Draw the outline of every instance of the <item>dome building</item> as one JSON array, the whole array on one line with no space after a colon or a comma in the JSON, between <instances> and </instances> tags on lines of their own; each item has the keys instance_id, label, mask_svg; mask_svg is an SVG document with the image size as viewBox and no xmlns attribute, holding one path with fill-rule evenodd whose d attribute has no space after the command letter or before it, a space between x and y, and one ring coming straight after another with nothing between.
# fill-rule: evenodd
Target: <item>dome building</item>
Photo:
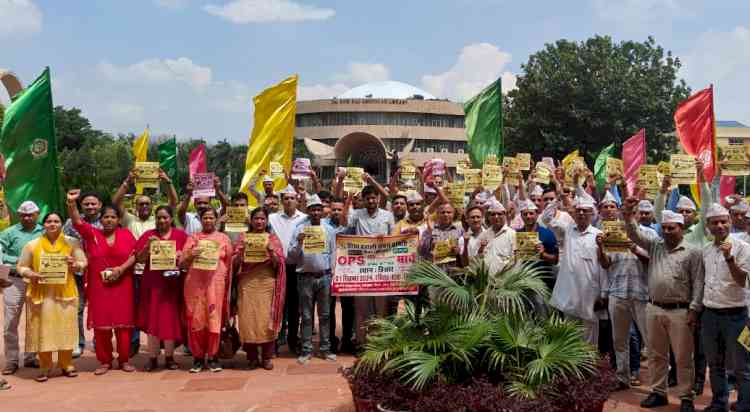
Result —
<instances>
[{"instance_id":1,"label":"dome building","mask_svg":"<svg viewBox=\"0 0 750 412\"><path fill-rule=\"evenodd\" d=\"M321 179L333 178L336 166L357 165L380 181L386 181L396 166L396 160L411 159L417 166L432 158L443 158L449 168L454 168L458 160L464 156L466 142L463 106L459 103L437 98L416 87L396 81L385 81L365 84L354 88L334 98L297 102L295 145L304 145L311 154L313 164L322 167Z\"/></svg>"}]
</instances>

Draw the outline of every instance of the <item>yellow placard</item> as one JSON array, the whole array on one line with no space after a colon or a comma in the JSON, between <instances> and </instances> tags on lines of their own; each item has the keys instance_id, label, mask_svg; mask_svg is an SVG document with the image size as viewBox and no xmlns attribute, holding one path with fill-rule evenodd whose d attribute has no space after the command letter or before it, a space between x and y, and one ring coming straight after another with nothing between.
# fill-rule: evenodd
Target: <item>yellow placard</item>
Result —
<instances>
[{"instance_id":1,"label":"yellow placard","mask_svg":"<svg viewBox=\"0 0 750 412\"><path fill-rule=\"evenodd\" d=\"M149 247L150 256L149 257L149 266L151 270L173 270L177 268L176 261L176 242L172 240L156 240L150 242Z\"/></svg>"},{"instance_id":2,"label":"yellow placard","mask_svg":"<svg viewBox=\"0 0 750 412\"><path fill-rule=\"evenodd\" d=\"M607 177L620 176L620 177L624 176L624 166L622 160L610 157L611 158L607 158Z\"/></svg>"},{"instance_id":3,"label":"yellow placard","mask_svg":"<svg viewBox=\"0 0 750 412\"><path fill-rule=\"evenodd\" d=\"M453 251L454 246L457 244L455 239L446 239L441 241L435 241L433 244L433 262L436 264L442 264L454 262L456 261L456 257Z\"/></svg>"},{"instance_id":4,"label":"yellow placard","mask_svg":"<svg viewBox=\"0 0 750 412\"><path fill-rule=\"evenodd\" d=\"M269 259L267 248L269 237L268 233L262 232L264 233L245 233L244 238L244 245L243 262L248 263L255 263L264 262Z\"/></svg>"},{"instance_id":5,"label":"yellow placard","mask_svg":"<svg viewBox=\"0 0 750 412\"><path fill-rule=\"evenodd\" d=\"M497 155L493 154L490 154L486 156L484 160L484 164L499 165L499 161Z\"/></svg>"},{"instance_id":6,"label":"yellow placard","mask_svg":"<svg viewBox=\"0 0 750 412\"><path fill-rule=\"evenodd\" d=\"M535 231L531 232L516 232L515 251L516 257L521 260L540 260L540 255L537 250L537 246L540 242L538 232Z\"/></svg>"},{"instance_id":7,"label":"yellow placard","mask_svg":"<svg viewBox=\"0 0 750 412\"><path fill-rule=\"evenodd\" d=\"M195 256L192 266L193 268L203 270L216 270L218 266L219 254L219 243L208 239L198 240L197 246L200 250L199 254Z\"/></svg>"},{"instance_id":8,"label":"yellow placard","mask_svg":"<svg viewBox=\"0 0 750 412\"><path fill-rule=\"evenodd\" d=\"M134 172L136 180L136 184L144 188L159 188L159 162L135 162Z\"/></svg>"},{"instance_id":9,"label":"yellow placard","mask_svg":"<svg viewBox=\"0 0 750 412\"><path fill-rule=\"evenodd\" d=\"M538 162L536 165L534 173L534 179L533 179L536 183L548 185L550 184L551 176L552 172L546 163Z\"/></svg>"},{"instance_id":10,"label":"yellow placard","mask_svg":"<svg viewBox=\"0 0 750 412\"><path fill-rule=\"evenodd\" d=\"M478 187L482 186L482 169L465 169L464 173L465 193L473 193Z\"/></svg>"},{"instance_id":11,"label":"yellow placard","mask_svg":"<svg viewBox=\"0 0 750 412\"><path fill-rule=\"evenodd\" d=\"M696 172L695 161L691 155L673 154L670 157L671 179L673 184L679 185L683 184L688 185L696 183Z\"/></svg>"},{"instance_id":12,"label":"yellow placard","mask_svg":"<svg viewBox=\"0 0 750 412\"><path fill-rule=\"evenodd\" d=\"M719 146L720 155L722 160L721 165L721 172L723 176L743 176L750 175L750 165L746 155L747 145L732 144Z\"/></svg>"},{"instance_id":13,"label":"yellow placard","mask_svg":"<svg viewBox=\"0 0 750 412\"><path fill-rule=\"evenodd\" d=\"M449 200L452 206L457 210L463 209L464 205L465 183L463 182L453 182L445 185L445 193Z\"/></svg>"},{"instance_id":14,"label":"yellow placard","mask_svg":"<svg viewBox=\"0 0 750 412\"><path fill-rule=\"evenodd\" d=\"M646 195L648 199L655 199L656 196L659 190L658 169L658 166L654 165L641 165L639 169L639 173L638 182L639 187L646 190Z\"/></svg>"},{"instance_id":15,"label":"yellow placard","mask_svg":"<svg viewBox=\"0 0 750 412\"><path fill-rule=\"evenodd\" d=\"M269 164L270 173L270 177L274 178L274 179L282 177L285 177L283 165L279 162L271 161Z\"/></svg>"},{"instance_id":16,"label":"yellow placard","mask_svg":"<svg viewBox=\"0 0 750 412\"><path fill-rule=\"evenodd\" d=\"M67 257L66 255L51 253L43 253L40 257L40 267L39 273L42 277L39 283L48 284L65 284L68 268Z\"/></svg>"},{"instance_id":17,"label":"yellow placard","mask_svg":"<svg viewBox=\"0 0 750 412\"><path fill-rule=\"evenodd\" d=\"M498 165L493 164L485 163L482 170L482 185L486 190L493 191L497 189L501 185L503 177L502 171L502 167Z\"/></svg>"},{"instance_id":18,"label":"yellow placard","mask_svg":"<svg viewBox=\"0 0 750 412\"><path fill-rule=\"evenodd\" d=\"M523 171L529 171L531 168L531 154L529 153L517 153L515 157L517 161L518 165L518 170Z\"/></svg>"},{"instance_id":19,"label":"yellow placard","mask_svg":"<svg viewBox=\"0 0 750 412\"><path fill-rule=\"evenodd\" d=\"M243 207L227 207L226 212L227 220L225 226L225 232L231 232L238 233L247 231L247 221L248 211L247 207Z\"/></svg>"},{"instance_id":20,"label":"yellow placard","mask_svg":"<svg viewBox=\"0 0 750 412\"><path fill-rule=\"evenodd\" d=\"M308 254L315 254L324 253L326 250L326 234L323 226L319 225L315 226L309 225L303 228L303 232L305 236L303 240L303 253Z\"/></svg>"},{"instance_id":21,"label":"yellow placard","mask_svg":"<svg viewBox=\"0 0 750 412\"><path fill-rule=\"evenodd\" d=\"M505 183L511 186L515 186L519 185L522 178L521 173L519 169L519 164L518 160L514 157L509 157L507 156L503 158L503 167L506 168L505 177Z\"/></svg>"},{"instance_id":22,"label":"yellow placard","mask_svg":"<svg viewBox=\"0 0 750 412\"><path fill-rule=\"evenodd\" d=\"M409 181L414 181L416 178L416 174L417 170L415 165L409 161L405 161L401 164L400 171L400 177L403 182Z\"/></svg>"},{"instance_id":23,"label":"yellow placard","mask_svg":"<svg viewBox=\"0 0 750 412\"><path fill-rule=\"evenodd\" d=\"M748 351L750 351L750 329L746 326L745 326L739 336L737 341Z\"/></svg>"},{"instance_id":24,"label":"yellow placard","mask_svg":"<svg viewBox=\"0 0 750 412\"><path fill-rule=\"evenodd\" d=\"M364 172L364 168L354 167L346 167L346 175L343 182L344 187L344 191L353 194L359 193L364 187L364 182L362 178Z\"/></svg>"},{"instance_id":25,"label":"yellow placard","mask_svg":"<svg viewBox=\"0 0 750 412\"><path fill-rule=\"evenodd\" d=\"M465 170L467 169L471 169L472 168L472 164L471 160L467 157L460 159L456 162L456 174L459 175L463 175Z\"/></svg>"},{"instance_id":26,"label":"yellow placard","mask_svg":"<svg viewBox=\"0 0 750 412\"><path fill-rule=\"evenodd\" d=\"M626 231L623 221L601 221L602 229L604 233L604 250L607 252L628 252L631 244L631 242L628 237Z\"/></svg>"}]
</instances>

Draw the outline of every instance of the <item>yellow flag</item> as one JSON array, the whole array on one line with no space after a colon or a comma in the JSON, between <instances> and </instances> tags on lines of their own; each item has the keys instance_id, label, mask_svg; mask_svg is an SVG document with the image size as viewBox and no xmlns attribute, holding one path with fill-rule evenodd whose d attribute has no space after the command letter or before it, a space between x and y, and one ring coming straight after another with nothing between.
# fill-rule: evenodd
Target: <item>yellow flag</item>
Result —
<instances>
[{"instance_id":1,"label":"yellow flag","mask_svg":"<svg viewBox=\"0 0 750 412\"><path fill-rule=\"evenodd\" d=\"M133 152L134 162L142 162L147 161L147 156L148 148L150 137L150 131L148 127L144 131L141 136L136 139L133 144ZM136 193L139 194L143 193L143 189L140 185L136 185Z\"/></svg>"},{"instance_id":2,"label":"yellow flag","mask_svg":"<svg viewBox=\"0 0 750 412\"><path fill-rule=\"evenodd\" d=\"M270 171L270 161L280 162L286 171L291 170L296 108L296 98L298 75L293 75L276 85L266 89L254 98L254 123L247 151L245 170L241 184L242 191L249 194L248 186L254 177L258 176L260 170ZM283 188L287 183L281 179L276 179L276 190ZM251 206L257 206L257 201L253 196L249 196L249 202ZM261 184L255 190L260 190Z\"/></svg>"},{"instance_id":3,"label":"yellow flag","mask_svg":"<svg viewBox=\"0 0 750 412\"><path fill-rule=\"evenodd\" d=\"M577 158L579 157L579 152L580 151L576 150L571 153L565 156L562 161L562 165L564 169L567 169L570 164Z\"/></svg>"}]
</instances>

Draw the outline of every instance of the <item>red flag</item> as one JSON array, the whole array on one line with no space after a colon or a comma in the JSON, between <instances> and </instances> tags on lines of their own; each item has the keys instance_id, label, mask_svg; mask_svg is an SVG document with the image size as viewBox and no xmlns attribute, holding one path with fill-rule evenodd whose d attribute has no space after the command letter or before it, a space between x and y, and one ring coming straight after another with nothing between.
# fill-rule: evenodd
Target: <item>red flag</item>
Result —
<instances>
[{"instance_id":1,"label":"red flag","mask_svg":"<svg viewBox=\"0 0 750 412\"><path fill-rule=\"evenodd\" d=\"M721 176L720 181L720 189L719 191L720 195L720 199L725 199L726 197L735 193L736 181L736 176Z\"/></svg>"},{"instance_id":2,"label":"red flag","mask_svg":"<svg viewBox=\"0 0 750 412\"><path fill-rule=\"evenodd\" d=\"M190 177L197 173L207 173L206 148L204 144L200 144L191 151L189 155L189 173Z\"/></svg>"},{"instance_id":3,"label":"red flag","mask_svg":"<svg viewBox=\"0 0 750 412\"><path fill-rule=\"evenodd\" d=\"M715 174L716 158L715 121L713 103L713 85L700 91L679 104L674 115L674 119L678 136L685 152L703 161L704 165L704 174L706 181L711 182Z\"/></svg>"},{"instance_id":4,"label":"red flag","mask_svg":"<svg viewBox=\"0 0 750 412\"><path fill-rule=\"evenodd\" d=\"M645 129L642 129L633 136L623 143L622 156L624 172L624 176L629 193L633 195L638 179L640 166L646 164L646 142Z\"/></svg>"}]
</instances>

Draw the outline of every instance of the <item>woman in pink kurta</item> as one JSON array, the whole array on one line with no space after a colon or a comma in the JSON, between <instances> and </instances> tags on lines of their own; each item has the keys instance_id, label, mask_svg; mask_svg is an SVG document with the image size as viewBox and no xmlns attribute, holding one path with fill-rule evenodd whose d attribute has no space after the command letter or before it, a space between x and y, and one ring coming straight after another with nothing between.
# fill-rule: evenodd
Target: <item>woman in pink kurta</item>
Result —
<instances>
[{"instance_id":1,"label":"woman in pink kurta","mask_svg":"<svg viewBox=\"0 0 750 412\"><path fill-rule=\"evenodd\" d=\"M214 209L202 209L199 213L203 230L190 236L185 245L181 259L181 266L188 269L184 287L184 298L189 348L194 356L194 364L190 371L196 373L202 370L207 360L209 369L214 373L223 370L216 356L218 352L221 328L228 315L227 293L230 282L229 270L232 259L232 245L228 236L216 230L217 214ZM204 268L214 265L213 269Z\"/></svg>"},{"instance_id":2,"label":"woman in pink kurta","mask_svg":"<svg viewBox=\"0 0 750 412\"><path fill-rule=\"evenodd\" d=\"M160 351L160 343L164 343L165 359L165 368L170 369L179 369L173 358L175 343L183 340L182 323L183 276L176 266L170 270L153 270L150 265L150 245L152 241L175 241L177 260L189 236L183 231L173 227L173 212L170 206L162 205L155 210L156 229L146 231L138 240L135 247L137 260L145 264L143 278L140 285L139 306L137 312L137 327L148 334L148 347L150 358L146 366L146 371L155 371L158 367L158 358Z\"/></svg>"},{"instance_id":3,"label":"woman in pink kurta","mask_svg":"<svg viewBox=\"0 0 750 412\"><path fill-rule=\"evenodd\" d=\"M116 335L119 368L130 373L136 369L128 362L131 335L134 324L134 291L132 267L135 260L133 252L136 241L129 230L119 227L120 210L112 206L105 206L101 211L100 223L103 229L98 229L81 219L76 202L80 194L80 190L70 190L67 195L68 212L75 228L79 233L85 244L85 250L89 263L85 276L85 290L88 306L87 327L94 330L96 345L96 357L102 365L94 371L96 375L102 375L112 368L113 359L112 332Z\"/></svg>"}]
</instances>

